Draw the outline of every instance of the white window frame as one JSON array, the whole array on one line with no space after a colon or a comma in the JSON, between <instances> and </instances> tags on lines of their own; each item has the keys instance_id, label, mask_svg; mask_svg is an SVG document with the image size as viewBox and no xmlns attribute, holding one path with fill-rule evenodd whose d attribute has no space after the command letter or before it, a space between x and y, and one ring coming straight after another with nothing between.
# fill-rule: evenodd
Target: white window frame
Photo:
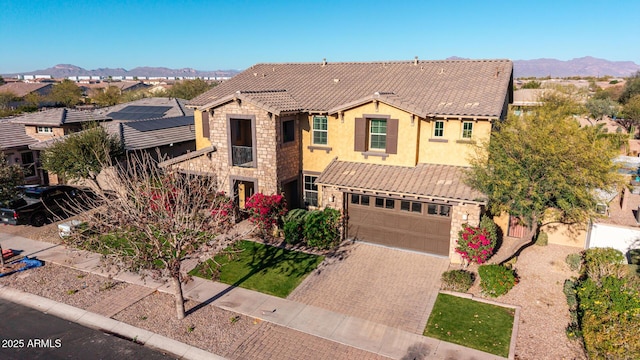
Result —
<instances>
[{"instance_id":1,"label":"white window frame","mask_svg":"<svg viewBox=\"0 0 640 360\"><path fill-rule=\"evenodd\" d=\"M462 129L461 138L464 139L471 139L473 135L473 122L471 121L465 121L463 122L462 123ZM468 129L464 128L468 125L470 126L470 129ZM467 135L468 133L468 137Z\"/></svg>"},{"instance_id":2,"label":"white window frame","mask_svg":"<svg viewBox=\"0 0 640 360\"><path fill-rule=\"evenodd\" d=\"M304 201L308 206L317 207L319 203L318 194L319 193L316 182L318 177L317 175L311 175L305 174L307 175L303 175L304 197ZM307 200L311 197L306 196L309 193L315 193L315 205ZM311 179L310 183L307 182L307 178ZM308 189L308 183L310 186Z\"/></svg>"},{"instance_id":3,"label":"white window frame","mask_svg":"<svg viewBox=\"0 0 640 360\"><path fill-rule=\"evenodd\" d=\"M433 137L437 138L441 138L444 137L444 121L442 120L436 120L434 123L434 128ZM441 124L441 128L438 128L438 125ZM440 134L437 133L440 132Z\"/></svg>"},{"instance_id":4,"label":"white window frame","mask_svg":"<svg viewBox=\"0 0 640 360\"><path fill-rule=\"evenodd\" d=\"M312 141L313 145L328 145L328 121L327 116L313 116L312 123ZM316 126L316 119L320 120L324 119L324 124L326 128L327 129L317 129ZM324 133L324 143L322 142L316 142L316 133Z\"/></svg>"},{"instance_id":5,"label":"white window frame","mask_svg":"<svg viewBox=\"0 0 640 360\"><path fill-rule=\"evenodd\" d=\"M37 133L42 134L52 134L53 132L53 128L51 127L41 126L37 126Z\"/></svg>"},{"instance_id":6,"label":"white window frame","mask_svg":"<svg viewBox=\"0 0 640 360\"><path fill-rule=\"evenodd\" d=\"M372 151L386 151L387 139L388 127L387 129L388 123L387 119L381 118L371 118L373 119L369 119L368 130L369 143L368 144L368 149ZM379 121L384 122L385 126L385 132L383 133L373 132L373 126L372 126L374 121ZM381 148L372 146L372 140L373 136L384 136L384 147Z\"/></svg>"}]
</instances>

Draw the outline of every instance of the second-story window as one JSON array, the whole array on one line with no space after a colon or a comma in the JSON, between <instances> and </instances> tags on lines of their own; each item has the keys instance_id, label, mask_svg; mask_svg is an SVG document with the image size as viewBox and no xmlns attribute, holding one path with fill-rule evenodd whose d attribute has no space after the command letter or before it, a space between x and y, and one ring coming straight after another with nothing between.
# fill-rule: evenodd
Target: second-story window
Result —
<instances>
[{"instance_id":1,"label":"second-story window","mask_svg":"<svg viewBox=\"0 0 640 360\"><path fill-rule=\"evenodd\" d=\"M387 126L387 119L370 119L369 136L369 150L386 150Z\"/></svg>"},{"instance_id":2,"label":"second-story window","mask_svg":"<svg viewBox=\"0 0 640 360\"><path fill-rule=\"evenodd\" d=\"M313 116L313 145L328 145L328 135L327 116Z\"/></svg>"},{"instance_id":3,"label":"second-story window","mask_svg":"<svg viewBox=\"0 0 640 360\"><path fill-rule=\"evenodd\" d=\"M463 122L462 137L464 139L470 139L472 138L473 128L473 122Z\"/></svg>"},{"instance_id":4,"label":"second-story window","mask_svg":"<svg viewBox=\"0 0 640 360\"><path fill-rule=\"evenodd\" d=\"M38 126L37 128L37 132L43 134L52 134L53 132L53 131L52 127L46 127Z\"/></svg>"},{"instance_id":5,"label":"second-story window","mask_svg":"<svg viewBox=\"0 0 640 360\"><path fill-rule=\"evenodd\" d=\"M286 143L291 142L295 140L295 120L289 120L287 121L283 121L282 125L283 127L283 143Z\"/></svg>"},{"instance_id":6,"label":"second-story window","mask_svg":"<svg viewBox=\"0 0 640 360\"><path fill-rule=\"evenodd\" d=\"M436 137L443 137L444 135L444 121L435 121L434 126L434 132L433 136Z\"/></svg>"}]
</instances>

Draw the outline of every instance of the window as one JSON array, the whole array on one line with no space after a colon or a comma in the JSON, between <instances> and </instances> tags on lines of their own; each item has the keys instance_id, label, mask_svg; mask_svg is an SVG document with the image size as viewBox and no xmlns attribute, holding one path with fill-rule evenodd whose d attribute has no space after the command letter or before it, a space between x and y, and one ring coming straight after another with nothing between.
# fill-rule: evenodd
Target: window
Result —
<instances>
[{"instance_id":1,"label":"window","mask_svg":"<svg viewBox=\"0 0 640 360\"><path fill-rule=\"evenodd\" d=\"M473 130L473 123L471 122L463 122L462 138L465 139L471 139Z\"/></svg>"},{"instance_id":2,"label":"window","mask_svg":"<svg viewBox=\"0 0 640 360\"><path fill-rule=\"evenodd\" d=\"M354 204L359 204L360 202L360 195L354 194L352 194L351 197L351 203Z\"/></svg>"},{"instance_id":3,"label":"window","mask_svg":"<svg viewBox=\"0 0 640 360\"><path fill-rule=\"evenodd\" d=\"M370 119L369 138L369 150L386 150L387 126L387 119Z\"/></svg>"},{"instance_id":4,"label":"window","mask_svg":"<svg viewBox=\"0 0 640 360\"><path fill-rule=\"evenodd\" d=\"M351 194L351 203L353 204L357 204L365 206L369 206L369 196L365 195Z\"/></svg>"},{"instance_id":5,"label":"window","mask_svg":"<svg viewBox=\"0 0 640 360\"><path fill-rule=\"evenodd\" d=\"M435 121L434 126L434 137L443 137L444 133L444 121Z\"/></svg>"},{"instance_id":6,"label":"window","mask_svg":"<svg viewBox=\"0 0 640 360\"><path fill-rule=\"evenodd\" d=\"M305 204L308 206L318 206L318 191L317 186L314 182L317 180L317 176L304 175L304 190L305 188L304 194Z\"/></svg>"},{"instance_id":7,"label":"window","mask_svg":"<svg viewBox=\"0 0 640 360\"><path fill-rule=\"evenodd\" d=\"M53 131L52 127L46 127L38 126L37 128L37 132L39 133L52 134L53 132Z\"/></svg>"},{"instance_id":8,"label":"window","mask_svg":"<svg viewBox=\"0 0 640 360\"><path fill-rule=\"evenodd\" d=\"M380 207L380 208L384 207L384 200L385 199L381 198L376 197L375 200L375 207Z\"/></svg>"},{"instance_id":9,"label":"window","mask_svg":"<svg viewBox=\"0 0 640 360\"><path fill-rule=\"evenodd\" d=\"M328 145L328 137L327 116L313 116L313 132L312 137L313 137L312 141L314 145Z\"/></svg>"},{"instance_id":10,"label":"window","mask_svg":"<svg viewBox=\"0 0 640 360\"><path fill-rule=\"evenodd\" d=\"M395 200L391 199L386 199L385 202L385 208L390 209L394 209L395 204Z\"/></svg>"},{"instance_id":11,"label":"window","mask_svg":"<svg viewBox=\"0 0 640 360\"><path fill-rule=\"evenodd\" d=\"M436 215L446 217L450 217L451 207L452 206L448 205L428 204L427 207L427 214L432 215Z\"/></svg>"},{"instance_id":12,"label":"window","mask_svg":"<svg viewBox=\"0 0 640 360\"><path fill-rule=\"evenodd\" d=\"M401 202L400 210L403 211L419 213L423 212L422 211L422 204L418 202L402 201Z\"/></svg>"},{"instance_id":13,"label":"window","mask_svg":"<svg viewBox=\"0 0 640 360\"><path fill-rule=\"evenodd\" d=\"M291 142L295 140L295 120L289 120L287 121L283 121L282 125L283 129L283 143L286 143Z\"/></svg>"},{"instance_id":14,"label":"window","mask_svg":"<svg viewBox=\"0 0 640 360\"><path fill-rule=\"evenodd\" d=\"M21 154L21 161L23 172L25 177L31 177L37 175L35 174L35 170L34 157L33 152L24 152L22 153Z\"/></svg>"}]
</instances>

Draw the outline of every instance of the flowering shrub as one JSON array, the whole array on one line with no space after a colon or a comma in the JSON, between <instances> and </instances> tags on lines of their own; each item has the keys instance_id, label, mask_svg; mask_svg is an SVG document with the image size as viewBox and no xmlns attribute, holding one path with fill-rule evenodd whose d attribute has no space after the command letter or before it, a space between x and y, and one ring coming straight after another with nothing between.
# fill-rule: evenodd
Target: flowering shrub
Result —
<instances>
[{"instance_id":1,"label":"flowering shrub","mask_svg":"<svg viewBox=\"0 0 640 360\"><path fill-rule=\"evenodd\" d=\"M475 262L478 264L483 264L493 255L496 244L496 238L492 236L486 228L481 228L469 226L468 224L462 224L463 229L459 233L457 244L455 251L462 256L462 258L469 262Z\"/></svg>"},{"instance_id":2,"label":"flowering shrub","mask_svg":"<svg viewBox=\"0 0 640 360\"><path fill-rule=\"evenodd\" d=\"M492 264L490 265L483 265L478 268L478 272L481 282L479 283L484 294L494 297L497 297L505 294L519 281L513 271L501 265Z\"/></svg>"},{"instance_id":3,"label":"flowering shrub","mask_svg":"<svg viewBox=\"0 0 640 360\"><path fill-rule=\"evenodd\" d=\"M258 226L260 232L264 235L268 235L270 231L278 224L282 216L286 215L286 202L284 196L280 194L269 195L265 195L261 193L255 193L246 202L245 206L250 215L250 221Z\"/></svg>"}]
</instances>

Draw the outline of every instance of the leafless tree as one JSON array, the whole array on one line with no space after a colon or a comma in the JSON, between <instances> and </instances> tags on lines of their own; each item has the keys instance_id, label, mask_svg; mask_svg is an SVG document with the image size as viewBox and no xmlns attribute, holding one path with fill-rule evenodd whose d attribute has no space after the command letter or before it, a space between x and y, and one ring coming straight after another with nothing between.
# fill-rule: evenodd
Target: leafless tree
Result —
<instances>
[{"instance_id":1,"label":"leafless tree","mask_svg":"<svg viewBox=\"0 0 640 360\"><path fill-rule=\"evenodd\" d=\"M115 184L115 195L99 194L97 208L79 215L88 227L66 240L74 245L103 253L108 265L116 265L118 269L130 270L158 278L163 278L172 282L178 319L184 318L185 312L182 285L189 277L182 272L181 265L187 259L205 260L227 247L240 235L227 234L233 223L233 203L218 191L218 187L212 178L191 175L160 169L150 155L143 154L129 157L124 164L113 166L115 170L109 173L110 183Z\"/></svg>"}]
</instances>

